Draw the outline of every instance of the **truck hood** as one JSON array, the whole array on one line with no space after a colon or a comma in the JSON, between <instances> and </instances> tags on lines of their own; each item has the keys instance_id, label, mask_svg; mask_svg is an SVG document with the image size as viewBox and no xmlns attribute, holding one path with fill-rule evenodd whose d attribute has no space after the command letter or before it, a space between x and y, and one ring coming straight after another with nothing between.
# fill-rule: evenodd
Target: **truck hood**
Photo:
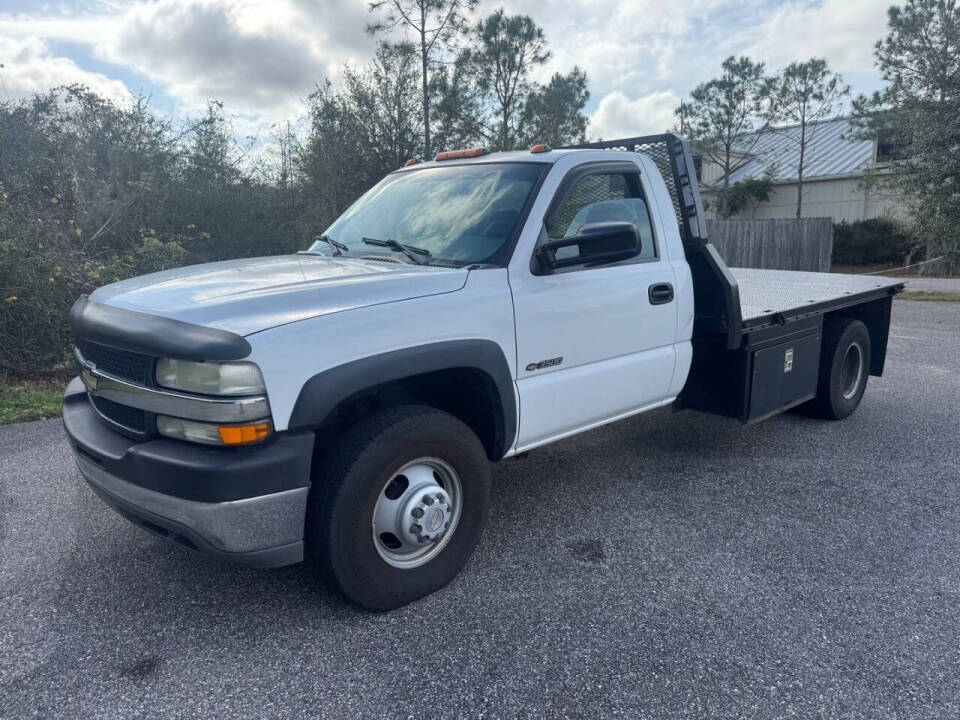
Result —
<instances>
[{"instance_id":1,"label":"truck hood","mask_svg":"<svg viewBox=\"0 0 960 720\"><path fill-rule=\"evenodd\" d=\"M413 265L355 258L300 254L286 256L253 258L204 264L150 274L104 286L91 294L92 300L116 307L157 315L246 335L290 322L368 306L457 291L464 286L468 274L466 270Z\"/></svg>"}]
</instances>

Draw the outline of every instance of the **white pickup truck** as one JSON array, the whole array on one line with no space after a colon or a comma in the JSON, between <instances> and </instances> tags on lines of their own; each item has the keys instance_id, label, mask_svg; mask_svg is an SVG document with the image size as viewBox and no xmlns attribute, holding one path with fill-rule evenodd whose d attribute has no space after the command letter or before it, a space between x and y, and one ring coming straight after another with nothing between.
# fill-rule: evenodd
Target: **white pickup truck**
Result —
<instances>
[{"instance_id":1,"label":"white pickup truck","mask_svg":"<svg viewBox=\"0 0 960 720\"><path fill-rule=\"evenodd\" d=\"M265 568L311 559L332 585L366 609L389 610L439 589L458 573L480 540L489 509L490 463L668 403L752 422L801 404L825 418L841 419L857 409L869 376L883 372L892 297L903 285L886 279L797 272L728 269L707 240L689 149L682 139L667 134L561 149L536 146L528 152L454 151L396 170L357 201L307 250L296 255L229 261L162 272L112 284L78 300L71 312L79 375L65 391L63 418L81 472L94 491L131 522L188 547Z\"/></svg>"}]
</instances>

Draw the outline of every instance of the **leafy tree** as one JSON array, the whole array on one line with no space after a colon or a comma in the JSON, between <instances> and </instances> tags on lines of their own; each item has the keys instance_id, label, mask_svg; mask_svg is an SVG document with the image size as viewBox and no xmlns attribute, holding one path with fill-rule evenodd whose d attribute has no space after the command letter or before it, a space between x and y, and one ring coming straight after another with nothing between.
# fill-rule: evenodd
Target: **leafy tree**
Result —
<instances>
[{"instance_id":1,"label":"leafy tree","mask_svg":"<svg viewBox=\"0 0 960 720\"><path fill-rule=\"evenodd\" d=\"M302 247L306 239L296 233L298 213L287 188L285 197L234 141L234 132L215 102L201 119L176 127L151 111L144 98L120 107L80 86L68 86L18 101L0 102L0 374L36 374L67 358L69 345L68 309L77 296L101 285L130 276L212 259L272 254Z\"/></svg>"},{"instance_id":2,"label":"leafy tree","mask_svg":"<svg viewBox=\"0 0 960 720\"><path fill-rule=\"evenodd\" d=\"M222 188L238 180L240 173L238 166L242 152L238 148L232 126L224 116L222 103L218 101L209 101L205 116L191 123L186 134L190 140L187 152L185 173L194 183L215 188Z\"/></svg>"},{"instance_id":3,"label":"leafy tree","mask_svg":"<svg viewBox=\"0 0 960 720\"><path fill-rule=\"evenodd\" d=\"M373 64L363 69L345 68L344 89L338 93L327 80L308 97L309 129L298 158L297 169L302 194L308 201L298 219L300 235L312 236L321 231L349 206L355 199L389 172L400 166L409 158L418 154L422 127L418 110L419 103L415 48L407 43L394 44L380 43Z\"/></svg>"},{"instance_id":4,"label":"leafy tree","mask_svg":"<svg viewBox=\"0 0 960 720\"><path fill-rule=\"evenodd\" d=\"M172 228L169 220L157 218L147 225L158 230L189 231L192 236L188 244L191 261L198 262L274 253L293 249L295 238L291 236L292 218L280 212L279 194L274 186L258 181L257 160L250 157L253 140L243 147L237 142L235 130L224 115L222 103L210 102L205 116L188 123L181 133L178 169L166 203L172 219L180 225Z\"/></svg>"},{"instance_id":5,"label":"leafy tree","mask_svg":"<svg viewBox=\"0 0 960 720\"><path fill-rule=\"evenodd\" d=\"M373 63L365 69L359 71L349 68L345 71L347 109L357 120L358 128L363 134L362 142L367 149L367 154L377 156L377 166L385 171L401 166L408 158L418 155L423 129L418 88L417 58L414 46L408 43L392 44L380 43Z\"/></svg>"},{"instance_id":6,"label":"leafy tree","mask_svg":"<svg viewBox=\"0 0 960 720\"><path fill-rule=\"evenodd\" d=\"M302 248L382 176L421 150L430 108L423 108L423 43L379 43L375 59L364 67L346 67L338 89L323 80L308 98L304 120L274 125L264 143L252 138L240 143L222 103L212 100L200 117L174 123L154 112L144 98L120 106L79 86L62 87L21 100L0 100L0 374L37 374L69 358L68 308L79 294L127 277L197 262L287 252ZM532 81L530 71L546 57L542 32L527 18L508 18L501 11L487 40L477 28L472 49L455 63L433 66L461 20L454 20L472 1L419 4L427 15L445 7L447 15L428 24L429 105L437 110L437 142L461 146L481 140L509 146L535 139L556 143L582 138L585 127L586 76L577 68L541 86ZM489 52L490 67L478 74L475 51Z\"/></svg>"},{"instance_id":7,"label":"leafy tree","mask_svg":"<svg viewBox=\"0 0 960 720\"><path fill-rule=\"evenodd\" d=\"M872 135L884 137L887 142L905 151L892 156L884 174L872 178L900 191L911 206L916 235L927 238L927 257L946 256L949 270L960 267L960 7L956 0L907 0L903 7L893 6L888 9L888 36L875 44L875 58L886 84L885 89L869 98L859 97L853 107L864 116L864 129Z\"/></svg>"},{"instance_id":8,"label":"leafy tree","mask_svg":"<svg viewBox=\"0 0 960 720\"><path fill-rule=\"evenodd\" d=\"M79 86L69 86L23 100L0 102L0 339L0 373L36 374L65 358L69 340L67 312L76 296L101 284L106 263L123 264L121 257L137 257L142 261L137 269L146 272L181 263L184 236L157 229L170 213L169 194L177 164L176 139L167 122L150 114L142 98L128 107L118 107Z\"/></svg>"},{"instance_id":9,"label":"leafy tree","mask_svg":"<svg viewBox=\"0 0 960 720\"><path fill-rule=\"evenodd\" d=\"M310 200L301 219L301 228L312 234L320 232L375 181L369 168L360 168L358 164L368 159L368 148L364 148L363 135L356 117L350 111L350 105L347 96L335 93L330 81L324 81L308 98L309 130L297 163L303 195Z\"/></svg>"},{"instance_id":10,"label":"leafy tree","mask_svg":"<svg viewBox=\"0 0 960 720\"><path fill-rule=\"evenodd\" d=\"M509 15L501 8L479 22L470 34L470 43L457 59L465 75L473 80L479 113L477 119L480 132L488 145L499 150L515 149L525 138L524 127L526 100L535 89L531 76L532 71L546 62L550 56L543 31L528 15Z\"/></svg>"},{"instance_id":11,"label":"leafy tree","mask_svg":"<svg viewBox=\"0 0 960 720\"><path fill-rule=\"evenodd\" d=\"M874 218L850 223L843 221L834 224L833 262L842 265L865 265L879 263L899 263L910 264L913 253L917 250L914 236L897 222L888 218Z\"/></svg>"},{"instance_id":12,"label":"leafy tree","mask_svg":"<svg viewBox=\"0 0 960 720\"><path fill-rule=\"evenodd\" d=\"M582 110L589 98L586 73L575 66L566 76L556 72L545 86L534 88L527 98L524 107L523 129L526 137L525 145L540 142L555 146L585 141L588 120Z\"/></svg>"},{"instance_id":13,"label":"leafy tree","mask_svg":"<svg viewBox=\"0 0 960 720\"><path fill-rule=\"evenodd\" d=\"M436 135L435 146L439 148L461 148L485 143L480 120L482 99L467 66L461 61L447 66L438 68L431 80Z\"/></svg>"},{"instance_id":14,"label":"leafy tree","mask_svg":"<svg viewBox=\"0 0 960 720\"><path fill-rule=\"evenodd\" d=\"M441 52L464 28L468 16L476 6L478 0L375 0L369 4L369 11L381 14L381 19L367 26L370 33L380 33L400 28L412 33L419 51L423 132L423 151L425 157L431 157L432 151L430 113L431 96L430 89L430 67L435 65Z\"/></svg>"},{"instance_id":15,"label":"leafy tree","mask_svg":"<svg viewBox=\"0 0 960 720\"><path fill-rule=\"evenodd\" d=\"M769 201L773 188L773 175L769 173L759 178L746 178L733 184L730 189L728 201L728 210L731 216L739 214L745 210L749 210L752 217L760 203Z\"/></svg>"},{"instance_id":16,"label":"leafy tree","mask_svg":"<svg viewBox=\"0 0 960 720\"><path fill-rule=\"evenodd\" d=\"M252 167L252 175L256 180L273 198L273 210L276 216L285 220L287 231L291 231L301 207L301 193L298 192L300 179L297 166L297 159L302 151L301 141L298 135L298 123L292 123L288 120L271 125L268 141L260 158Z\"/></svg>"},{"instance_id":17,"label":"leafy tree","mask_svg":"<svg viewBox=\"0 0 960 720\"><path fill-rule=\"evenodd\" d=\"M691 102L682 104L677 113L685 130L691 137L698 152L721 168L722 184L719 190L719 209L721 217L730 218L730 175L748 162L751 153L768 127L771 119L771 99L773 88L771 81L765 74L765 67L762 62L756 63L745 57L730 56L723 62L721 75L697 86L691 94Z\"/></svg>"},{"instance_id":18,"label":"leafy tree","mask_svg":"<svg viewBox=\"0 0 960 720\"><path fill-rule=\"evenodd\" d=\"M817 122L829 118L837 104L850 93L850 87L844 84L841 76L830 71L825 59L813 58L805 62L794 62L788 65L776 79L775 102L775 114L778 121L799 126L797 136L785 134L798 143L796 218L801 219L802 205L804 172L810 163Z\"/></svg>"},{"instance_id":19,"label":"leafy tree","mask_svg":"<svg viewBox=\"0 0 960 720\"><path fill-rule=\"evenodd\" d=\"M453 64L435 72L432 88L438 125L438 134L444 147L462 147L478 143L494 149L512 149L538 142L559 145L584 140L588 119L582 111L589 97L586 74L576 66L567 74L555 73L545 85L537 84L531 77L533 70L544 63L549 56L542 30L526 16L507 16L501 8L479 23L471 32L468 46L462 50Z\"/></svg>"}]
</instances>

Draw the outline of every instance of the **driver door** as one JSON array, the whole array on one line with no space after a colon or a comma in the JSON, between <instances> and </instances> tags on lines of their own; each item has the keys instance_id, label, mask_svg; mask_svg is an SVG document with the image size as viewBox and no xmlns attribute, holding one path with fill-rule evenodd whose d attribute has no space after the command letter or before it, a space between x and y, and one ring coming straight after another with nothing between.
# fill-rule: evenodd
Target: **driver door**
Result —
<instances>
[{"instance_id":1,"label":"driver door","mask_svg":"<svg viewBox=\"0 0 960 720\"><path fill-rule=\"evenodd\" d=\"M572 237L583 224L608 221L628 221L636 224L643 244L637 257L604 266L576 265L541 273L534 265L511 272L517 340L517 383L521 406L518 451L642 410L667 399L674 371L677 312L673 296L674 272L665 258L659 222L649 205L639 167L635 163L619 161L588 164L569 171L545 216L541 241ZM558 257L575 257L580 252L576 246L558 250Z\"/></svg>"}]
</instances>

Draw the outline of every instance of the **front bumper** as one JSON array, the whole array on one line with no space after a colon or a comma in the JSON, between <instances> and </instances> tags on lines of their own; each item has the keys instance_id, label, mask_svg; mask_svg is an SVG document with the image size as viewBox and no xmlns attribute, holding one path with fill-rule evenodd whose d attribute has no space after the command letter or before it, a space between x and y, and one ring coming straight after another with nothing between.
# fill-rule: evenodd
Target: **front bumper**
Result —
<instances>
[{"instance_id":1,"label":"front bumper","mask_svg":"<svg viewBox=\"0 0 960 720\"><path fill-rule=\"evenodd\" d=\"M113 431L97 416L79 379L73 380L64 395L63 420L80 471L95 493L123 516L143 528L191 548L256 567L278 567L303 560L303 534L313 446L313 433L282 433L263 444L247 448L214 448L166 439L155 439L139 442Z\"/></svg>"}]
</instances>

